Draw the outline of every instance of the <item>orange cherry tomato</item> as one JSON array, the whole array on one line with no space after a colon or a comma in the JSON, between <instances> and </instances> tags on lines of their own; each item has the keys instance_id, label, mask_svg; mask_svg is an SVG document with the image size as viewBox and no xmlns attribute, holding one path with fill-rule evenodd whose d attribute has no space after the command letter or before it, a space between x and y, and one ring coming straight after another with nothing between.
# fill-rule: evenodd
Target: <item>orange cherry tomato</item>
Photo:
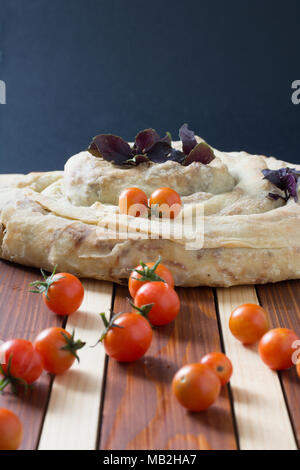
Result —
<instances>
[{"instance_id":1,"label":"orange cherry tomato","mask_svg":"<svg viewBox=\"0 0 300 470\"><path fill-rule=\"evenodd\" d=\"M68 370L73 364L76 358L79 361L77 350L81 349L86 344L79 340L75 341L74 336L75 333L71 334L62 328L58 327L53 327L44 330L38 335L34 342L34 346L36 350L42 356L44 364L44 369L48 372L54 374L61 374Z\"/></svg>"},{"instance_id":2,"label":"orange cherry tomato","mask_svg":"<svg viewBox=\"0 0 300 470\"><path fill-rule=\"evenodd\" d=\"M45 281L36 281L30 284L30 285L34 287L31 292L43 294L43 300L47 307L53 312L58 315L64 316L65 315L70 315L79 309L82 303L84 296L84 289L79 279L74 275L67 273L55 273L57 267L55 267L53 272L48 278L44 273L42 269L41 271Z\"/></svg>"},{"instance_id":3,"label":"orange cherry tomato","mask_svg":"<svg viewBox=\"0 0 300 470\"><path fill-rule=\"evenodd\" d=\"M263 308L258 305L254 304L243 304L232 311L229 322L229 327L232 334L240 341L245 344L253 344L260 340L261 337L268 331L269 327L268 317L266 312Z\"/></svg>"},{"instance_id":4,"label":"orange cherry tomato","mask_svg":"<svg viewBox=\"0 0 300 470\"><path fill-rule=\"evenodd\" d=\"M129 278L128 286L130 294L134 298L137 292L141 286L147 282L160 281L165 281L170 287L174 288L174 280L173 276L171 272L167 267L160 263L162 257L158 257L160 258L154 263L142 263L133 270Z\"/></svg>"},{"instance_id":5,"label":"orange cherry tomato","mask_svg":"<svg viewBox=\"0 0 300 470\"><path fill-rule=\"evenodd\" d=\"M100 341L103 341L106 353L111 357L120 362L132 362L137 360L143 356L150 347L152 339L152 329L147 319L138 313L123 313L114 316L112 320L109 323L102 314L102 318L106 328L105 332Z\"/></svg>"},{"instance_id":6,"label":"orange cherry tomato","mask_svg":"<svg viewBox=\"0 0 300 470\"><path fill-rule=\"evenodd\" d=\"M147 317L150 323L155 326L160 326L168 324L176 318L180 309L180 301L178 296L174 289L164 282L149 282L141 286L134 299L134 306L141 309L145 306L153 304L151 310L147 313Z\"/></svg>"},{"instance_id":7,"label":"orange cherry tomato","mask_svg":"<svg viewBox=\"0 0 300 470\"><path fill-rule=\"evenodd\" d=\"M175 396L181 405L191 411L201 411L206 409L214 403L220 394L221 386L220 380L214 371L208 365L196 363L197 364L190 364L182 367L174 376L172 384L172 389Z\"/></svg>"},{"instance_id":8,"label":"orange cherry tomato","mask_svg":"<svg viewBox=\"0 0 300 470\"><path fill-rule=\"evenodd\" d=\"M299 338L294 331L286 328L276 328L267 332L260 341L259 346L259 353L264 363L274 370L283 370L288 369L293 366L293 362L292 357L296 350L293 345Z\"/></svg>"},{"instance_id":9,"label":"orange cherry tomato","mask_svg":"<svg viewBox=\"0 0 300 470\"><path fill-rule=\"evenodd\" d=\"M0 347L0 357L2 358L1 371L0 373L3 377L0 383L0 392L10 384L15 389L19 386L25 386L32 384L39 378L43 371L43 361L41 356L34 348L31 342L23 339L14 339L3 343Z\"/></svg>"},{"instance_id":10,"label":"orange cherry tomato","mask_svg":"<svg viewBox=\"0 0 300 470\"><path fill-rule=\"evenodd\" d=\"M147 196L144 191L138 188L133 187L131 188L127 188L122 191L119 197L119 209L121 214L125 214L137 217L143 216L144 218L148 213L148 200Z\"/></svg>"},{"instance_id":11,"label":"orange cherry tomato","mask_svg":"<svg viewBox=\"0 0 300 470\"><path fill-rule=\"evenodd\" d=\"M8 409L0 408L0 450L17 450L21 443L23 435L23 427L21 422L17 415Z\"/></svg>"},{"instance_id":12,"label":"orange cherry tomato","mask_svg":"<svg viewBox=\"0 0 300 470\"><path fill-rule=\"evenodd\" d=\"M224 354L220 352L214 352L206 355L201 359L201 364L205 364L211 368L215 372L219 378L222 386L226 385L230 380L233 370L232 364L229 358Z\"/></svg>"},{"instance_id":13,"label":"orange cherry tomato","mask_svg":"<svg viewBox=\"0 0 300 470\"><path fill-rule=\"evenodd\" d=\"M162 187L157 189L151 194L149 202L151 209L158 213L161 217L174 219L180 212L182 204L180 196L176 191L170 188L166 187Z\"/></svg>"}]
</instances>

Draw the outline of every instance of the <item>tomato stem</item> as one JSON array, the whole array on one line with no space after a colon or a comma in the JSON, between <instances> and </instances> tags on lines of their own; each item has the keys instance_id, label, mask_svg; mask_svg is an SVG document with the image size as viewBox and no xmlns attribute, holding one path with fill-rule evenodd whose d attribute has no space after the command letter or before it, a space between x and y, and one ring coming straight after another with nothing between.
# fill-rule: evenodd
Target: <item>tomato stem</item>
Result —
<instances>
[{"instance_id":1,"label":"tomato stem","mask_svg":"<svg viewBox=\"0 0 300 470\"><path fill-rule=\"evenodd\" d=\"M131 270L133 272L137 272L141 277L139 278L134 278L136 277L132 278L141 282L154 282L152 281L166 282L165 280L156 274L156 270L162 259L160 255L158 259L155 263L152 268L148 266L142 261L141 260L140 264L143 268L140 270L136 268Z\"/></svg>"},{"instance_id":2,"label":"tomato stem","mask_svg":"<svg viewBox=\"0 0 300 470\"><path fill-rule=\"evenodd\" d=\"M48 300L49 300L48 292L51 285L59 280L64 278L64 276L58 277L60 278L53 279L56 273L57 267L57 265L55 265L52 273L48 278L42 268L40 270L42 275L44 279L44 281L35 281L30 283L29 285L34 287L35 288L30 290L31 293L43 294L43 292Z\"/></svg>"},{"instance_id":3,"label":"tomato stem","mask_svg":"<svg viewBox=\"0 0 300 470\"><path fill-rule=\"evenodd\" d=\"M77 353L77 350L82 349L86 344L86 343L79 340L75 341L75 331L74 328L71 336L72 337L70 337L63 332L61 332L62 335L66 342L66 345L61 348L61 350L69 351L77 360L79 364L80 360L80 359Z\"/></svg>"},{"instance_id":4,"label":"tomato stem","mask_svg":"<svg viewBox=\"0 0 300 470\"><path fill-rule=\"evenodd\" d=\"M9 385L10 381L9 382L8 378L3 378L0 382L0 392L2 392L6 387L7 386ZM2 372L1 373L2 375Z\"/></svg>"},{"instance_id":5,"label":"tomato stem","mask_svg":"<svg viewBox=\"0 0 300 470\"><path fill-rule=\"evenodd\" d=\"M136 310L144 317L149 321L149 317L148 319L149 313L154 305L155 305L154 303L148 304L146 304L141 307L136 306L129 298L128 300L129 302L133 309L134 308Z\"/></svg>"},{"instance_id":6,"label":"tomato stem","mask_svg":"<svg viewBox=\"0 0 300 470\"><path fill-rule=\"evenodd\" d=\"M25 394L27 394L29 386L26 381L20 378L14 377L11 373L11 366L13 355L12 357L12 353L9 358L6 371L4 371L3 367L0 363L0 373L3 377L3 378L0 382L0 392L2 393L5 388L9 385L11 386L13 393L17 394L19 386L23 386L25 391Z\"/></svg>"},{"instance_id":7,"label":"tomato stem","mask_svg":"<svg viewBox=\"0 0 300 470\"><path fill-rule=\"evenodd\" d=\"M116 314L111 310L110 313L111 313L111 317L110 321L107 320L106 315L104 312L100 313L100 316L104 325L105 328L103 333L100 338L97 342L93 347L97 345L98 343L103 341L108 332L111 328L124 328L124 327L114 323L115 321L123 312L120 312Z\"/></svg>"}]
</instances>

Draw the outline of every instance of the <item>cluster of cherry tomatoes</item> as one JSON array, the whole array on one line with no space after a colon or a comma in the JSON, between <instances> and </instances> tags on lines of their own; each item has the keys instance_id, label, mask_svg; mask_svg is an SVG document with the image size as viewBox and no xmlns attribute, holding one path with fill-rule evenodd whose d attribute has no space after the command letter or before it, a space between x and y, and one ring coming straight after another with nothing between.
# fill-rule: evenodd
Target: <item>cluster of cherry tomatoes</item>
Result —
<instances>
[{"instance_id":1,"label":"cluster of cherry tomatoes","mask_svg":"<svg viewBox=\"0 0 300 470\"><path fill-rule=\"evenodd\" d=\"M296 348L300 349L300 339L293 330L285 328L279 328L269 329L269 322L267 313L263 308L255 304L245 304L236 308L232 313L229 322L229 327L232 334L245 345L251 345L259 342L258 348L260 356L264 363L273 370L283 370L288 369L297 363L297 373L300 378L300 364L295 356L297 355Z\"/></svg>"},{"instance_id":2,"label":"cluster of cherry tomatoes","mask_svg":"<svg viewBox=\"0 0 300 470\"><path fill-rule=\"evenodd\" d=\"M224 354L220 352L213 352L206 355L201 359L200 363L188 364L182 367L174 376L172 384L172 389L175 396L181 405L190 411L202 411L208 408L216 401L220 394L222 386L226 385L230 380L233 370L232 364L229 358Z\"/></svg>"},{"instance_id":3,"label":"cluster of cherry tomatoes","mask_svg":"<svg viewBox=\"0 0 300 470\"><path fill-rule=\"evenodd\" d=\"M129 278L128 287L133 300L131 304L133 311L114 315L109 322L102 313L105 330L100 340L104 345L106 351L109 356L121 362L129 362L138 360L146 353L151 344L153 332L152 328L168 324L176 318L180 309L180 302L177 294L174 289L174 280L171 271L161 263L161 257L154 263L142 263L133 270ZM201 363L186 365L178 371L173 380L172 387L175 396L181 405L192 411L201 411L210 406L220 394L221 386L226 384L230 379L232 372L232 363L223 353L211 353L202 358Z\"/></svg>"},{"instance_id":4,"label":"cluster of cherry tomatoes","mask_svg":"<svg viewBox=\"0 0 300 470\"><path fill-rule=\"evenodd\" d=\"M0 392L10 384L15 391L21 386L27 387L35 382L40 376L43 370L53 374L59 374L63 373L70 368L76 359L79 360L77 353L85 344L80 340L75 340L75 331L71 334L63 328L57 327L51 327L40 332L33 342L23 339L14 339L7 341L0 346L0 355L1 359L0 372L3 378L0 383ZM56 267L50 277L47 277L42 270L44 280L31 283L31 292L40 293L43 295L43 300L50 310L59 315L69 315L75 312L81 306L84 296L84 289L78 278L68 273L55 273Z\"/></svg>"},{"instance_id":5,"label":"cluster of cherry tomatoes","mask_svg":"<svg viewBox=\"0 0 300 470\"><path fill-rule=\"evenodd\" d=\"M142 357L147 351L151 344L153 332L152 327L163 326L173 321L178 315L180 308L180 301L178 296L174 289L174 280L171 271L161 263L161 257L154 263L142 263L133 270L129 278L128 287L133 300L131 303L132 311L113 315L110 321L106 319L105 314L101 314L105 328L105 331L100 339L103 343L106 351L109 356L121 362L128 362L135 361Z\"/></svg>"},{"instance_id":6,"label":"cluster of cherry tomatoes","mask_svg":"<svg viewBox=\"0 0 300 470\"><path fill-rule=\"evenodd\" d=\"M139 188L133 187L124 189L119 197L119 209L120 213L137 217L146 217L153 214L159 217L174 219L180 212L182 204L180 196L175 190L167 187L158 188L152 193L148 202L148 198L145 192Z\"/></svg>"},{"instance_id":7,"label":"cluster of cherry tomatoes","mask_svg":"<svg viewBox=\"0 0 300 470\"><path fill-rule=\"evenodd\" d=\"M77 351L86 345L80 340L75 340L75 332L71 334L63 328L57 327L51 327L40 332L33 342L23 339L14 339L4 342L0 347L0 374L2 378L0 382L0 392L10 385L16 393L22 386L26 392L31 385L38 380L44 370L52 374L62 374L70 368L78 357ZM33 292L42 293L44 302L50 310L59 315L69 315L75 312L81 305L84 295L84 290L80 281L73 275L66 273L55 274L55 269L51 276L47 277L42 271L44 277L43 281L37 281L31 284ZM22 440L23 430L22 424L19 419L12 411L0 408L0 450L14 450L18 448Z\"/></svg>"}]
</instances>

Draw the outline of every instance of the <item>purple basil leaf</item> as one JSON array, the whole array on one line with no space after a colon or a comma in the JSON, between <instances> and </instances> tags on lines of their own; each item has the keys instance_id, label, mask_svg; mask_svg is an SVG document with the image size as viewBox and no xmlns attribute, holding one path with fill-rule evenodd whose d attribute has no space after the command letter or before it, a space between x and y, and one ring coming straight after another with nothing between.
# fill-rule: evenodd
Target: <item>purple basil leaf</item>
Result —
<instances>
[{"instance_id":1,"label":"purple basil leaf","mask_svg":"<svg viewBox=\"0 0 300 470\"><path fill-rule=\"evenodd\" d=\"M178 150L174 149L172 149L168 159L179 163L182 164L185 158L185 157L184 153Z\"/></svg>"},{"instance_id":2,"label":"purple basil leaf","mask_svg":"<svg viewBox=\"0 0 300 470\"><path fill-rule=\"evenodd\" d=\"M160 138L156 131L153 129L146 129L138 133L135 139L135 146L137 150L137 153L147 153L147 151L151 149L151 147L160 140Z\"/></svg>"},{"instance_id":3,"label":"purple basil leaf","mask_svg":"<svg viewBox=\"0 0 300 470\"><path fill-rule=\"evenodd\" d=\"M286 186L283 180L283 178L286 174L286 168L283 168L279 170L270 170L268 169L262 170L263 176L264 174L264 179L266 179L277 187L282 190L284 190Z\"/></svg>"},{"instance_id":4,"label":"purple basil leaf","mask_svg":"<svg viewBox=\"0 0 300 470\"><path fill-rule=\"evenodd\" d=\"M168 142L160 141L153 145L153 147L147 153L148 158L153 162L158 163L163 163L168 160L168 157L172 150L172 148Z\"/></svg>"},{"instance_id":5,"label":"purple basil leaf","mask_svg":"<svg viewBox=\"0 0 300 470\"><path fill-rule=\"evenodd\" d=\"M93 152L96 149L103 158L108 161L111 161L117 164L122 164L132 157L132 152L129 144L120 137L109 134L103 134L95 137L92 142L89 149Z\"/></svg>"},{"instance_id":6,"label":"purple basil leaf","mask_svg":"<svg viewBox=\"0 0 300 470\"><path fill-rule=\"evenodd\" d=\"M270 199L279 200L277 199L281 198L283 197L275 193L268 193L268 197L272 198Z\"/></svg>"},{"instance_id":7,"label":"purple basil leaf","mask_svg":"<svg viewBox=\"0 0 300 470\"><path fill-rule=\"evenodd\" d=\"M130 159L126 161L127 164L136 165L141 164L139 163L149 162L149 157L148 159L147 155L143 155L139 154L140 155L135 155Z\"/></svg>"},{"instance_id":8,"label":"purple basil leaf","mask_svg":"<svg viewBox=\"0 0 300 470\"><path fill-rule=\"evenodd\" d=\"M292 175L293 176L295 180L295 184L293 186L292 192L290 189L290 194L293 198L294 197L295 202L298 202L298 193L300 185L300 171L298 171L294 169L289 168L288 170L290 175Z\"/></svg>"},{"instance_id":9,"label":"purple basil leaf","mask_svg":"<svg viewBox=\"0 0 300 470\"><path fill-rule=\"evenodd\" d=\"M297 192L299 188L300 172L291 168L287 167L276 170L270 170L268 169L262 170L264 177L267 180L285 193L285 198L286 202L290 197L293 197L296 203L298 200L298 196Z\"/></svg>"},{"instance_id":10,"label":"purple basil leaf","mask_svg":"<svg viewBox=\"0 0 300 470\"><path fill-rule=\"evenodd\" d=\"M194 162L200 162L203 164L209 164L215 157L214 153L212 149L207 143L204 142L198 143L184 160L183 165L187 166L188 165Z\"/></svg>"},{"instance_id":11,"label":"purple basil leaf","mask_svg":"<svg viewBox=\"0 0 300 470\"><path fill-rule=\"evenodd\" d=\"M93 141L88 148L88 151L93 155L97 157L101 157L101 155L97 148L97 147Z\"/></svg>"},{"instance_id":12,"label":"purple basil leaf","mask_svg":"<svg viewBox=\"0 0 300 470\"><path fill-rule=\"evenodd\" d=\"M188 125L187 124L183 124L179 130L179 136L182 142L182 145L183 151L185 155L189 155L189 154L197 144L197 143L194 132L188 129Z\"/></svg>"},{"instance_id":13,"label":"purple basil leaf","mask_svg":"<svg viewBox=\"0 0 300 470\"><path fill-rule=\"evenodd\" d=\"M287 190L289 195L294 198L297 197L297 191L296 193L297 183L297 179L291 174L287 174L284 178L286 185Z\"/></svg>"}]
</instances>

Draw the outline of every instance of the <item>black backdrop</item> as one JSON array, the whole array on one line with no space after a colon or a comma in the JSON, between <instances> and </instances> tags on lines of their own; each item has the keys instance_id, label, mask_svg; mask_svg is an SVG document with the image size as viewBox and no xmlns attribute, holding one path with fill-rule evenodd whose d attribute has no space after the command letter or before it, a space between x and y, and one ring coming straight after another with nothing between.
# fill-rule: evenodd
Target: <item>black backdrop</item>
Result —
<instances>
[{"instance_id":1,"label":"black backdrop","mask_svg":"<svg viewBox=\"0 0 300 470\"><path fill-rule=\"evenodd\" d=\"M291 83L300 77L299 47L300 39L300 0L206 0L0 0L0 79L7 83L7 103L0 106L0 172L25 172L35 170L61 169L67 157L86 147L92 136L98 133L111 132L130 140L142 128L153 127L162 132L169 130L176 138L179 125L186 122L212 145L225 150L245 149L251 152L275 155L283 159L300 163L299 128L300 106L293 105L291 99Z\"/></svg>"}]
</instances>

